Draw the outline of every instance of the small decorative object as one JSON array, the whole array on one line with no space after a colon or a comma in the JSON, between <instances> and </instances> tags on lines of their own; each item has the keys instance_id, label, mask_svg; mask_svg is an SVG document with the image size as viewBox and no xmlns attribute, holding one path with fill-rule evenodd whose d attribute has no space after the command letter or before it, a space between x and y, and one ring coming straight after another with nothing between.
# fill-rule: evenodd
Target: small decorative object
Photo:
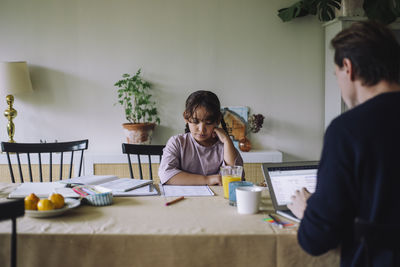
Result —
<instances>
[{"instance_id":1,"label":"small decorative object","mask_svg":"<svg viewBox=\"0 0 400 267\"><path fill-rule=\"evenodd\" d=\"M244 106L230 106L228 107L221 107L221 111L228 130L228 133L231 137L235 146L235 147L239 149L239 140L245 137L246 133L246 125L248 120L248 116L249 108Z\"/></svg>"},{"instance_id":2,"label":"small decorative object","mask_svg":"<svg viewBox=\"0 0 400 267\"><path fill-rule=\"evenodd\" d=\"M244 152L247 152L251 150L251 143L249 139L245 136L240 140L239 141L239 149Z\"/></svg>"},{"instance_id":3,"label":"small decorative object","mask_svg":"<svg viewBox=\"0 0 400 267\"><path fill-rule=\"evenodd\" d=\"M254 114L249 117L248 122L249 131L253 133L255 133L259 132L263 125L264 119L265 117L261 114Z\"/></svg>"},{"instance_id":4,"label":"small decorative object","mask_svg":"<svg viewBox=\"0 0 400 267\"><path fill-rule=\"evenodd\" d=\"M247 129L247 134L251 133L255 133L259 132L263 125L264 119L265 117L261 114L253 114L248 118ZM247 136L244 136L243 138L239 140L239 149L244 152L247 152L251 150L251 143Z\"/></svg>"},{"instance_id":5,"label":"small decorative object","mask_svg":"<svg viewBox=\"0 0 400 267\"><path fill-rule=\"evenodd\" d=\"M127 142L133 144L151 144L152 133L156 124L160 124L160 119L157 112L156 103L150 100L152 95L149 92L151 86L149 82L143 80L141 76L141 69L139 69L135 75L125 74L122 75L123 79L115 83L117 90L119 99L118 103L124 107L125 117L129 123L124 123L123 126L125 134L127 138Z\"/></svg>"}]
</instances>

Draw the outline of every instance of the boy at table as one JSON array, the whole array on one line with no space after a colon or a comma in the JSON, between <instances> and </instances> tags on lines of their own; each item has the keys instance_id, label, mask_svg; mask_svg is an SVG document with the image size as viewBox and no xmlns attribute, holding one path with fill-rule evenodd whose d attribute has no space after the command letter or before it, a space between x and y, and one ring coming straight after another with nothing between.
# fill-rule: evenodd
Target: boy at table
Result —
<instances>
[{"instance_id":1,"label":"boy at table","mask_svg":"<svg viewBox=\"0 0 400 267\"><path fill-rule=\"evenodd\" d=\"M400 214L398 210L400 200L397 196L400 186L399 154L400 150L400 87L399 83L400 61L400 48L392 32L382 24L369 21L355 23L338 34L331 42L335 52L335 73L341 92L342 97L349 110L332 121L325 133L323 149L317 176L317 185L315 193L310 196L305 189L296 192L288 206L296 216L302 219L298 232L298 240L303 249L312 255L319 255L340 245L341 249L341 266L366 266L361 255L363 247L355 243L353 225L356 217L372 223L400 223ZM392 255L387 252L379 254L373 258L374 266L391 266Z\"/></svg>"}]
</instances>

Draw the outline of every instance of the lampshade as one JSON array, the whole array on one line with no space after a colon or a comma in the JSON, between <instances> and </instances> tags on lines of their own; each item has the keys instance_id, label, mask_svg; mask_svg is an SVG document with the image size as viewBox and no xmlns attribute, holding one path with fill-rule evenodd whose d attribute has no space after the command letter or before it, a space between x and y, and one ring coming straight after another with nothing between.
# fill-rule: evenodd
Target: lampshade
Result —
<instances>
[{"instance_id":1,"label":"lampshade","mask_svg":"<svg viewBox=\"0 0 400 267\"><path fill-rule=\"evenodd\" d=\"M25 62L0 62L0 94L5 95L12 95L22 93L27 93L33 91L31 82L28 70L27 63Z\"/></svg>"}]
</instances>

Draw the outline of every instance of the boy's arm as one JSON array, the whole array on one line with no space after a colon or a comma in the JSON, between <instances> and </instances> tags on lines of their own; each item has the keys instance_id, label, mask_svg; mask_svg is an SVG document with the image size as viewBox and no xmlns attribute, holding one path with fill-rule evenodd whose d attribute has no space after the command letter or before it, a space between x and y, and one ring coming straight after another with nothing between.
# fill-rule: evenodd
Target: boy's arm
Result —
<instances>
[{"instance_id":1,"label":"boy's arm","mask_svg":"<svg viewBox=\"0 0 400 267\"><path fill-rule=\"evenodd\" d=\"M224 161L226 165L230 166L234 166L238 153L234 146L232 141L222 128L215 128L214 131L217 135L219 139L224 145Z\"/></svg>"}]
</instances>

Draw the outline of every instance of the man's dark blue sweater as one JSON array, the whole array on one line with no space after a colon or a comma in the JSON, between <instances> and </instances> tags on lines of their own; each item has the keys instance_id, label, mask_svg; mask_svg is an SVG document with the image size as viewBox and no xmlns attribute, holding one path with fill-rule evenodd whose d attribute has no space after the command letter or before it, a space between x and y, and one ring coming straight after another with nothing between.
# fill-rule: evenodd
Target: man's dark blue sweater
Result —
<instances>
[{"instance_id":1,"label":"man's dark blue sweater","mask_svg":"<svg viewBox=\"0 0 400 267\"><path fill-rule=\"evenodd\" d=\"M334 120L327 129L324 139L324 144L318 174L316 191L309 199L298 233L299 242L305 251L313 255L319 255L339 246L341 247L341 266L362 266L360 255L360 247L354 242L353 235L354 218L359 217L370 222L383 223L400 223L400 114L400 93L383 93L346 112ZM373 259L381 266L385 266L385 262L390 261L390 255L383 254ZM360 259L359 265L354 264Z\"/></svg>"}]
</instances>

